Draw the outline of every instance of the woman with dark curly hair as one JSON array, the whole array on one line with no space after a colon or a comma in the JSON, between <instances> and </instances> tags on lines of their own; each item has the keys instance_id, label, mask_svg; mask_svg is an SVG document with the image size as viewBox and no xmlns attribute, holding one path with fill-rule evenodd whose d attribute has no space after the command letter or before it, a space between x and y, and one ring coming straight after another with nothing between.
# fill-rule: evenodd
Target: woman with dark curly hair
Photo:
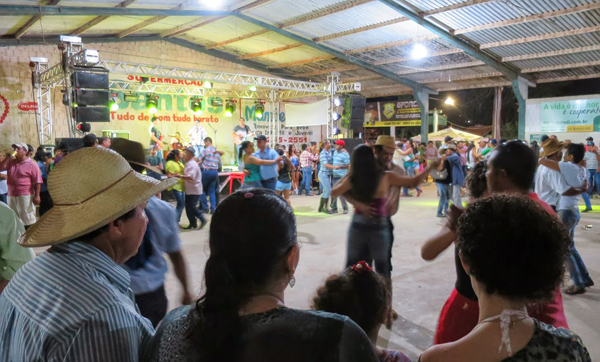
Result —
<instances>
[{"instance_id":1,"label":"woman with dark curly hair","mask_svg":"<svg viewBox=\"0 0 600 362\"><path fill-rule=\"evenodd\" d=\"M430 347L420 357L421 362L440 361L592 361L578 334L563 328L555 328L530 317L527 312L527 303L551 299L554 292L563 279L565 270L564 262L570 241L569 234L558 218L549 214L534 201L524 196L497 194L477 201L468 207L458 222L458 241L457 246L461 263L469 276L480 307L478 323L468 335L455 342Z\"/></svg>"},{"instance_id":2,"label":"woman with dark curly hair","mask_svg":"<svg viewBox=\"0 0 600 362\"><path fill-rule=\"evenodd\" d=\"M299 248L297 240L296 220L292 209L285 200L270 190L251 188L236 192L219 204L212 218L209 237L210 255L206 263L204 276L205 292L193 305L181 307L170 312L161 323L144 361L269 362L287 362L337 361L375 362L376 358L368 337L349 317L323 312L295 310L285 307L284 291L295 284L294 274L299 262Z\"/></svg>"},{"instance_id":3,"label":"woman with dark curly hair","mask_svg":"<svg viewBox=\"0 0 600 362\"><path fill-rule=\"evenodd\" d=\"M330 276L323 285L319 287L313 300L312 309L344 315L348 316L362 328L370 339L377 356L380 362L410 362L409 358L401 352L379 349L376 344L379 330L382 324L389 320L391 309L391 293L387 281L373 270L364 260L338 274Z\"/></svg>"},{"instance_id":4,"label":"woman with dark curly hair","mask_svg":"<svg viewBox=\"0 0 600 362\"><path fill-rule=\"evenodd\" d=\"M460 261L457 248L455 248L455 266L457 276L454 289L444 305L440 314L434 338L434 344L441 344L455 341L467 335L477 324L479 309L476 296L471 286L471 282ZM438 233L427 240L421 248L421 255L424 260L431 261L438 257L443 251L450 247L456 239L456 234L446 224ZM482 161L475 166L466 180L466 185L471 198L471 203L480 198L487 195L486 162Z\"/></svg>"}]
</instances>

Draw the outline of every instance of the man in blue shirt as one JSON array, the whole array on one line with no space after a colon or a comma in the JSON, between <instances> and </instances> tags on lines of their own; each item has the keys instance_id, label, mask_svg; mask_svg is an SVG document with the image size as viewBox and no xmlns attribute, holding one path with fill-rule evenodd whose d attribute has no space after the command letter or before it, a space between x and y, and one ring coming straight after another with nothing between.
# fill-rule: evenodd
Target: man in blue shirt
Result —
<instances>
[{"instance_id":1,"label":"man in blue shirt","mask_svg":"<svg viewBox=\"0 0 600 362\"><path fill-rule=\"evenodd\" d=\"M323 192L321 195L318 211L329 214L331 213L328 207L328 201L330 196L331 190L331 180L332 170L340 167L336 166L333 166L333 156L331 152L331 144L329 140L325 140L323 143L323 149L319 156L320 167L319 171L318 176L319 181L323 188Z\"/></svg>"},{"instance_id":2,"label":"man in blue shirt","mask_svg":"<svg viewBox=\"0 0 600 362\"><path fill-rule=\"evenodd\" d=\"M450 191L450 198L454 204L458 206L462 206L461 193L461 189L464 185L465 178L459 156L457 152L457 146L453 143L449 143L446 148L445 154L446 158L449 162L451 169L452 181Z\"/></svg>"},{"instance_id":3,"label":"man in blue shirt","mask_svg":"<svg viewBox=\"0 0 600 362\"><path fill-rule=\"evenodd\" d=\"M331 185L332 187L336 184L348 173L348 169L350 164L350 156L348 152L344 149L346 143L342 140L337 140L335 143L335 150L333 154L333 166L339 167L333 170L332 181ZM337 198L332 196L331 207L331 212L335 214L338 212L337 205ZM342 204L344 214L348 214L348 207L346 199L342 195L340 197Z\"/></svg>"},{"instance_id":4,"label":"man in blue shirt","mask_svg":"<svg viewBox=\"0 0 600 362\"><path fill-rule=\"evenodd\" d=\"M131 280L131 288L135 296L135 300L141 314L152 322L152 326L156 327L166 314L168 307L168 301L164 287L165 276L168 270L167 263L163 255L165 253L169 256L176 276L180 281L183 292L181 304L190 304L193 298L188 287L186 262L181 252L181 242L179 236L179 226L176 221L174 208L165 201L160 200L156 195L149 199L145 210L148 220L148 224L141 244L136 255L125 262L122 266L129 273ZM155 167L143 166L145 161L143 147L141 143L119 138L111 144L111 149L122 155L136 172L141 172L145 169L155 174L159 174L160 170Z\"/></svg>"},{"instance_id":5,"label":"man in blue shirt","mask_svg":"<svg viewBox=\"0 0 600 362\"><path fill-rule=\"evenodd\" d=\"M263 188L269 189L275 191L277 178L278 174L277 163L270 165L261 165L260 168L261 183ZM267 139L265 135L260 135L254 138L256 142L259 151L254 154L254 156L263 160L276 160L279 156L277 152L267 146Z\"/></svg>"}]
</instances>

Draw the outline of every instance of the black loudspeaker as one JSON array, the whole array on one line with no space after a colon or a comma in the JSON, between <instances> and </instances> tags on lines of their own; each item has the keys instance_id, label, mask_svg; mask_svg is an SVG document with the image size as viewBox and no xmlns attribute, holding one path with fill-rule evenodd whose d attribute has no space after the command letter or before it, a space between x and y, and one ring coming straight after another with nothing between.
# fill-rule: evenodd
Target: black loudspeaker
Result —
<instances>
[{"instance_id":1,"label":"black loudspeaker","mask_svg":"<svg viewBox=\"0 0 600 362\"><path fill-rule=\"evenodd\" d=\"M350 122L349 128L356 132L357 131L361 132L364 126L364 118L362 119L351 119Z\"/></svg>"},{"instance_id":2,"label":"black loudspeaker","mask_svg":"<svg viewBox=\"0 0 600 362\"><path fill-rule=\"evenodd\" d=\"M77 71L72 74L72 86L78 88L84 88L107 89L108 91L109 85L109 77L108 73L95 73L89 72Z\"/></svg>"},{"instance_id":3,"label":"black loudspeaker","mask_svg":"<svg viewBox=\"0 0 600 362\"><path fill-rule=\"evenodd\" d=\"M90 90L86 89L77 89L74 93L74 101L79 107L84 106L102 106L107 107L109 100L109 94L108 90L100 90L94 89Z\"/></svg>"},{"instance_id":4,"label":"black loudspeaker","mask_svg":"<svg viewBox=\"0 0 600 362\"><path fill-rule=\"evenodd\" d=\"M110 122L110 111L108 107L76 107L73 112L77 123L88 122Z\"/></svg>"},{"instance_id":5,"label":"black loudspeaker","mask_svg":"<svg viewBox=\"0 0 600 362\"><path fill-rule=\"evenodd\" d=\"M67 150L70 152L72 152L81 148L83 148L83 140L80 138L57 138L55 141L56 146L55 149Z\"/></svg>"},{"instance_id":6,"label":"black loudspeaker","mask_svg":"<svg viewBox=\"0 0 600 362\"><path fill-rule=\"evenodd\" d=\"M366 97L358 95L350 95L351 101L351 107L354 108L363 108L363 110L366 106Z\"/></svg>"},{"instance_id":7,"label":"black loudspeaker","mask_svg":"<svg viewBox=\"0 0 600 362\"><path fill-rule=\"evenodd\" d=\"M357 119L364 120L365 109L364 107L362 108L352 108L351 111L351 119Z\"/></svg>"}]
</instances>

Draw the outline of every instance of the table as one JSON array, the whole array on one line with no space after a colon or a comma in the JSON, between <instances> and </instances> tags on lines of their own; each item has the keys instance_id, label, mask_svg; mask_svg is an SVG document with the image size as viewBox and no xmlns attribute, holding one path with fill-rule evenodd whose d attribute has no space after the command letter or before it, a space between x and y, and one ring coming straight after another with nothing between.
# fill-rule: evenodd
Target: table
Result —
<instances>
[{"instance_id":1,"label":"table","mask_svg":"<svg viewBox=\"0 0 600 362\"><path fill-rule=\"evenodd\" d=\"M240 183L240 188L242 184L242 182L240 178L235 178L234 176L233 180L231 175L241 177L245 174L244 173L240 171L233 171L231 172L220 172L218 173L219 179L219 194L231 181L232 183L234 179L237 179ZM222 181L221 180L222 178L226 178Z\"/></svg>"}]
</instances>

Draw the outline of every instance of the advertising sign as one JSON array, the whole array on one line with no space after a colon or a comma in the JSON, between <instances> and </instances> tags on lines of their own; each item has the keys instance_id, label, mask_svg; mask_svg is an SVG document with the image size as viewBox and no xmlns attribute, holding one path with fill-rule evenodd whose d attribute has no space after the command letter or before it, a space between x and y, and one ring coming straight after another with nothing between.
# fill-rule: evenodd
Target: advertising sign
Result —
<instances>
[{"instance_id":1,"label":"advertising sign","mask_svg":"<svg viewBox=\"0 0 600 362\"><path fill-rule=\"evenodd\" d=\"M546 102L540 104L540 124L542 133L565 132L596 132L600 131L600 97L593 99L584 99Z\"/></svg>"},{"instance_id":2,"label":"advertising sign","mask_svg":"<svg viewBox=\"0 0 600 362\"><path fill-rule=\"evenodd\" d=\"M401 127L421 126L421 119L420 108L416 100L398 100L400 101L384 102L373 102L367 103L365 114L365 127L388 127L392 126Z\"/></svg>"}]
</instances>

